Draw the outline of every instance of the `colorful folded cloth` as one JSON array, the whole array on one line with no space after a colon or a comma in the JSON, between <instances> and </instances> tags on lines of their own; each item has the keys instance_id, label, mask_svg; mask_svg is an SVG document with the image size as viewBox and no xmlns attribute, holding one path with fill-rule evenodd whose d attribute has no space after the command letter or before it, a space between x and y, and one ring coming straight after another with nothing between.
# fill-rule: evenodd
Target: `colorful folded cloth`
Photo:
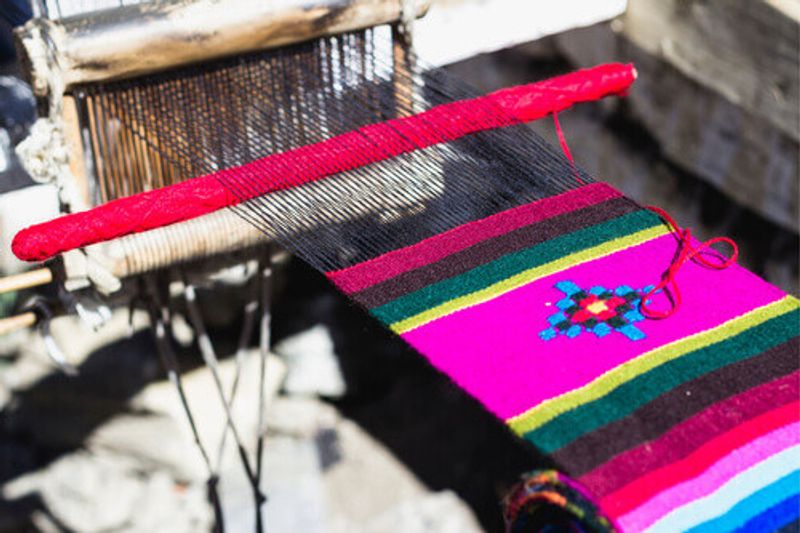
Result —
<instances>
[{"instance_id":1,"label":"colorful folded cloth","mask_svg":"<svg viewBox=\"0 0 800 533\"><path fill-rule=\"evenodd\" d=\"M532 515L520 509L542 509L544 502L557 501L588 530L657 531L777 530L800 518L800 359L799 354L800 306L797 300L737 265L718 271L689 260L674 277L682 293L682 306L666 320L647 319L640 311L641 299L659 280L678 252L680 241L662 219L607 185L593 184L497 213L327 275L332 282L400 336L516 432L555 460L564 473L545 478L538 472L524 481L509 515L511 531ZM651 295L655 305L665 293Z\"/></svg>"}]
</instances>

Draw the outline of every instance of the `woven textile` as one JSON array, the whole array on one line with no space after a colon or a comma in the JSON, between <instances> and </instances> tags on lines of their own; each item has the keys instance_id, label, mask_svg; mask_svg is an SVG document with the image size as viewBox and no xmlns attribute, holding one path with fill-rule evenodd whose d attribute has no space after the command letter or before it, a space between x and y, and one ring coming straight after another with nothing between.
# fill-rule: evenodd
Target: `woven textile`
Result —
<instances>
[{"instance_id":1,"label":"woven textile","mask_svg":"<svg viewBox=\"0 0 800 533\"><path fill-rule=\"evenodd\" d=\"M521 436L552 457L618 528L625 531L723 531L739 529L776 530L798 519L800 483L798 336L799 302L739 266L714 271L691 261L677 275L684 303L668 320L645 319L637 309L643 294L656 283L677 252L678 241L661 219L605 184L593 184L497 213L327 275L338 287L406 341Z\"/></svg>"}]
</instances>

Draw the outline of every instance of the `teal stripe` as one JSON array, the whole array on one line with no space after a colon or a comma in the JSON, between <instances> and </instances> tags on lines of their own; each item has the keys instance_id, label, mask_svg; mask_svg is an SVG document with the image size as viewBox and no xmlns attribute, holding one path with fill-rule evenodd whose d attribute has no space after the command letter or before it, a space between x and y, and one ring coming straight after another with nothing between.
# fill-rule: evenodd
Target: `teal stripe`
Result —
<instances>
[{"instance_id":1,"label":"teal stripe","mask_svg":"<svg viewBox=\"0 0 800 533\"><path fill-rule=\"evenodd\" d=\"M797 325L800 318L800 310L795 310L774 318L735 336L705 347L659 366L640 376L621 385L606 395L590 403L580 405L523 436L545 453L551 453L567 445L582 436L598 428L626 417L642 406L679 385L728 365L757 355L794 337L798 333Z\"/></svg>"},{"instance_id":2,"label":"teal stripe","mask_svg":"<svg viewBox=\"0 0 800 533\"><path fill-rule=\"evenodd\" d=\"M707 521L691 529L686 533L716 533L734 530L766 510L778 504L792 494L796 494L800 489L800 471L796 471L763 488L736 504L726 513L712 520Z\"/></svg>"},{"instance_id":3,"label":"teal stripe","mask_svg":"<svg viewBox=\"0 0 800 533\"><path fill-rule=\"evenodd\" d=\"M650 211L640 210L617 218L552 239L523 250L511 253L459 275L427 286L371 310L371 313L384 323L391 324L416 315L451 300L480 290L526 270L543 265L575 252L593 247L614 239L632 234L661 224L660 219Z\"/></svg>"}]
</instances>

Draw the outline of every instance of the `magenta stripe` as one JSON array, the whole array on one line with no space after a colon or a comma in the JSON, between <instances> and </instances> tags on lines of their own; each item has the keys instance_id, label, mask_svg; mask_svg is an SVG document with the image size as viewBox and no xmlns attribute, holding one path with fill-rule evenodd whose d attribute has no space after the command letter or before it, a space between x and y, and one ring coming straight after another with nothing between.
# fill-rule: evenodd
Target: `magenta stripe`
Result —
<instances>
[{"instance_id":1,"label":"magenta stripe","mask_svg":"<svg viewBox=\"0 0 800 533\"><path fill-rule=\"evenodd\" d=\"M800 442L800 421L778 429L744 445L721 459L697 477L671 487L655 496L642 505L617 520L624 530L639 531L647 527L669 512L711 493L735 476L768 458Z\"/></svg>"},{"instance_id":2,"label":"magenta stripe","mask_svg":"<svg viewBox=\"0 0 800 533\"><path fill-rule=\"evenodd\" d=\"M672 235L661 237L533 282L488 301L441 318L406 333L402 337L463 388L485 404L489 410L505 420L520 414L544 401L584 385L628 360L668 343L715 326L784 297L782 292L741 267L735 266L722 271L710 270L693 263L686 264L677 276L683 297L683 304L673 316L666 320L647 320L636 325L647 335L645 339L633 342L615 331L601 339L587 331L572 339L562 335L549 341L540 340L539 333L548 326L547 318L557 310L555 305L564 295L553 287L557 281L570 280L586 290L597 284L611 290L623 284L638 289L656 282L670 263L676 250L676 241Z\"/></svg>"},{"instance_id":3,"label":"magenta stripe","mask_svg":"<svg viewBox=\"0 0 800 533\"><path fill-rule=\"evenodd\" d=\"M408 271L434 262L480 242L545 219L579 209L621 196L619 192L606 184L595 183L556 196L550 197L496 214L486 218L465 224L407 247L392 251L375 258L341 270L328 273L327 276L344 292L348 294L359 291Z\"/></svg>"}]
</instances>

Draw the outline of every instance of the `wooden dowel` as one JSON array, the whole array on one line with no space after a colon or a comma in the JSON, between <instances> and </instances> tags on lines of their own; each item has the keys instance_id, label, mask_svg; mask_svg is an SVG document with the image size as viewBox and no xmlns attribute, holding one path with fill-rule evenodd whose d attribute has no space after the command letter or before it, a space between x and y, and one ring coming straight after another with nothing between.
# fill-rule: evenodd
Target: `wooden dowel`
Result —
<instances>
[{"instance_id":1,"label":"wooden dowel","mask_svg":"<svg viewBox=\"0 0 800 533\"><path fill-rule=\"evenodd\" d=\"M6 277L0 278L0 293L3 293L20 290L47 284L53 281L53 276L52 271L47 267L38 269Z\"/></svg>"},{"instance_id":2,"label":"wooden dowel","mask_svg":"<svg viewBox=\"0 0 800 533\"><path fill-rule=\"evenodd\" d=\"M0 319L0 336L8 334L18 330L34 326L37 321L37 315L33 312L26 312L21 314L5 318Z\"/></svg>"}]
</instances>

